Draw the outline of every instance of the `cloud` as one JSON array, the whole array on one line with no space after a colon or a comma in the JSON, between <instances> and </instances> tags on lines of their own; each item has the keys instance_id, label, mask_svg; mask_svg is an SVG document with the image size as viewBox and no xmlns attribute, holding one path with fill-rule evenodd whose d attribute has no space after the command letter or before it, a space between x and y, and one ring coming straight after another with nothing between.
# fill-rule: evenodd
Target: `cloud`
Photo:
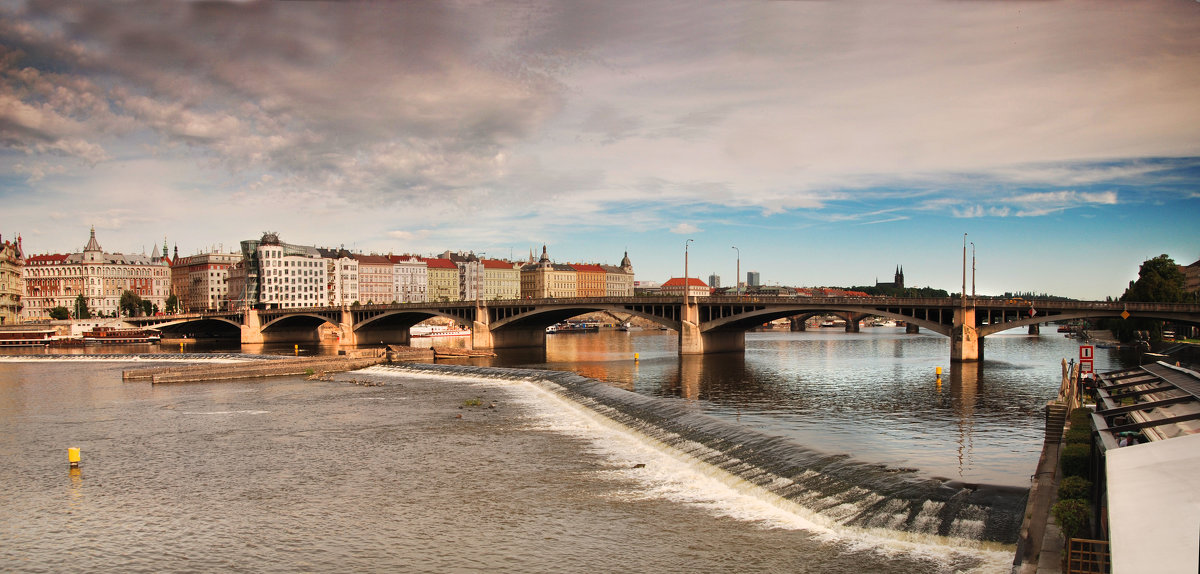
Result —
<instances>
[{"instance_id":1,"label":"cloud","mask_svg":"<svg viewBox=\"0 0 1200 574\"><path fill-rule=\"evenodd\" d=\"M95 179L100 166L145 158L175 169L155 171L155 189L167 205L183 204L199 193L241 209L228 217L256 229L252 208L299 204L319 216L355 218L364 241L432 241L462 233L486 239L542 240L561 227L699 233L697 224L676 224L681 213L711 229L729 212L771 218L793 214L807 222L887 223L930 214L963 218L1039 216L1075 209L1101 209L1135 199L1129 187L1173 189L1171 198L1188 199L1195 175L1162 159L1199 156L1200 24L1186 3L1146 2L1131 10L1086 10L1073 3L876 4L868 10L837 3L697 3L682 11L675 2L579 3L284 3L150 2L137 5L146 17L132 18L108 2L48 2L0 7L0 168L61 191ZM203 176L172 177L187 163ZM411 228L429 231L424 237L401 235ZM486 228L460 227L468 219Z\"/></svg>"}]
</instances>

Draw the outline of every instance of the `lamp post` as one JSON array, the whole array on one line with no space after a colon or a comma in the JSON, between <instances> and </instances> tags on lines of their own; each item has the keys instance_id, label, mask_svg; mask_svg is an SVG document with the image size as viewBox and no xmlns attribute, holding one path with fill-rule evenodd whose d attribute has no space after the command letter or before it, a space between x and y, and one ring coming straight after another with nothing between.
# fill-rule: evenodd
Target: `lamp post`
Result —
<instances>
[{"instance_id":1,"label":"lamp post","mask_svg":"<svg viewBox=\"0 0 1200 574\"><path fill-rule=\"evenodd\" d=\"M735 246L731 246L737 253L737 264L735 278L735 295L740 296L740 249Z\"/></svg>"},{"instance_id":2,"label":"lamp post","mask_svg":"<svg viewBox=\"0 0 1200 574\"><path fill-rule=\"evenodd\" d=\"M963 248L962 284L962 287L960 299L963 307L965 308L965 298L966 276L966 259L967 233L964 233Z\"/></svg>"},{"instance_id":3,"label":"lamp post","mask_svg":"<svg viewBox=\"0 0 1200 574\"><path fill-rule=\"evenodd\" d=\"M976 292L975 277L976 269L975 246L974 242L970 242L971 248L971 266L972 270L971 274L972 294L972 304L974 308L975 302Z\"/></svg>"},{"instance_id":4,"label":"lamp post","mask_svg":"<svg viewBox=\"0 0 1200 574\"><path fill-rule=\"evenodd\" d=\"M687 305L689 291L688 264L688 248L690 243L695 240L689 238L685 242L685 266L684 289L684 304Z\"/></svg>"}]
</instances>

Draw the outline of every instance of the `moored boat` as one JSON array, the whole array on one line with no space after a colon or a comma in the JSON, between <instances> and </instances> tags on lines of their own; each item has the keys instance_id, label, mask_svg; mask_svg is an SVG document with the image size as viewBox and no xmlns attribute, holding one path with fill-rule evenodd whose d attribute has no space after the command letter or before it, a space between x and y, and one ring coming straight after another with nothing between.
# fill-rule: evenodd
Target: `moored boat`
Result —
<instances>
[{"instance_id":1,"label":"moored boat","mask_svg":"<svg viewBox=\"0 0 1200 574\"><path fill-rule=\"evenodd\" d=\"M582 322L562 322L546 328L546 333L576 333L599 332L599 325Z\"/></svg>"},{"instance_id":2,"label":"moored boat","mask_svg":"<svg viewBox=\"0 0 1200 574\"><path fill-rule=\"evenodd\" d=\"M0 330L0 347L23 346L43 346L48 345L53 341L55 334L55 329L42 329L22 328L20 329L10 329Z\"/></svg>"},{"instance_id":3,"label":"moored boat","mask_svg":"<svg viewBox=\"0 0 1200 574\"><path fill-rule=\"evenodd\" d=\"M123 344L146 343L157 343L162 338L158 331L148 329L103 327L96 327L83 334L83 341L87 344Z\"/></svg>"},{"instance_id":4,"label":"moored boat","mask_svg":"<svg viewBox=\"0 0 1200 574\"><path fill-rule=\"evenodd\" d=\"M410 337L425 337L429 338L448 337L467 336L471 335L471 330L466 328L455 326L441 326L417 325L409 328Z\"/></svg>"}]
</instances>

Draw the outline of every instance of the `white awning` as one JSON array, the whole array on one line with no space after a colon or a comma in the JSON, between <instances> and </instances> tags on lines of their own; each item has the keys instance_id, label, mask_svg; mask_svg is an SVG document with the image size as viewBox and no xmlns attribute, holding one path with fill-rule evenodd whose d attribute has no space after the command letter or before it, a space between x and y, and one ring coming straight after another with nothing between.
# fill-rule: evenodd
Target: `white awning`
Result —
<instances>
[{"instance_id":1,"label":"white awning","mask_svg":"<svg viewBox=\"0 0 1200 574\"><path fill-rule=\"evenodd\" d=\"M1196 574L1200 568L1200 433L1109 450L1106 454L1107 486L1111 548L1114 574L1146 573L1161 574Z\"/></svg>"}]
</instances>

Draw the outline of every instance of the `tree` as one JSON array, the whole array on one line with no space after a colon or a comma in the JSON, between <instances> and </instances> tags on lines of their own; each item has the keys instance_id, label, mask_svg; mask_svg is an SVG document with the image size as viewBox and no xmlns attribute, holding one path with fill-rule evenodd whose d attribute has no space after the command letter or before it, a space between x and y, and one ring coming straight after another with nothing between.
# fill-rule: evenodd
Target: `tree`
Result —
<instances>
[{"instance_id":1,"label":"tree","mask_svg":"<svg viewBox=\"0 0 1200 574\"><path fill-rule=\"evenodd\" d=\"M87 301L83 294L81 294L76 297L74 304L74 317L77 319L88 319L92 317L90 310L88 308Z\"/></svg>"},{"instance_id":2,"label":"tree","mask_svg":"<svg viewBox=\"0 0 1200 574\"><path fill-rule=\"evenodd\" d=\"M144 316L153 316L157 311L157 306L150 301L143 299L141 302L141 308Z\"/></svg>"},{"instance_id":3,"label":"tree","mask_svg":"<svg viewBox=\"0 0 1200 574\"><path fill-rule=\"evenodd\" d=\"M171 294L165 301L165 312L169 314L177 313L179 310L179 302L178 298L175 294Z\"/></svg>"},{"instance_id":4,"label":"tree","mask_svg":"<svg viewBox=\"0 0 1200 574\"><path fill-rule=\"evenodd\" d=\"M142 309L142 298L133 291L127 290L121 294L119 302L119 309L124 312L127 317L131 317L136 316L137 312Z\"/></svg>"},{"instance_id":5,"label":"tree","mask_svg":"<svg viewBox=\"0 0 1200 574\"><path fill-rule=\"evenodd\" d=\"M1191 302L1195 300L1195 294L1186 291L1186 279L1179 267L1171 258L1164 254L1144 262L1139 269L1139 276L1136 281L1132 281L1120 300L1134 302L1153 302L1168 303Z\"/></svg>"},{"instance_id":6,"label":"tree","mask_svg":"<svg viewBox=\"0 0 1200 574\"><path fill-rule=\"evenodd\" d=\"M1164 254L1144 262L1140 267L1137 280L1129 282L1129 286L1119 300L1133 302L1185 303L1197 301L1197 294L1186 291L1186 279L1179 267L1168 255ZM1134 340L1138 332L1146 332L1151 340L1157 341L1162 339L1162 321L1135 317L1129 320L1123 320L1105 323L1114 325L1113 331L1122 342L1129 342Z\"/></svg>"},{"instance_id":7,"label":"tree","mask_svg":"<svg viewBox=\"0 0 1200 574\"><path fill-rule=\"evenodd\" d=\"M58 320L64 320L68 319L70 314L69 310L65 307L61 306L57 306L49 310L49 315L51 319Z\"/></svg>"}]
</instances>

